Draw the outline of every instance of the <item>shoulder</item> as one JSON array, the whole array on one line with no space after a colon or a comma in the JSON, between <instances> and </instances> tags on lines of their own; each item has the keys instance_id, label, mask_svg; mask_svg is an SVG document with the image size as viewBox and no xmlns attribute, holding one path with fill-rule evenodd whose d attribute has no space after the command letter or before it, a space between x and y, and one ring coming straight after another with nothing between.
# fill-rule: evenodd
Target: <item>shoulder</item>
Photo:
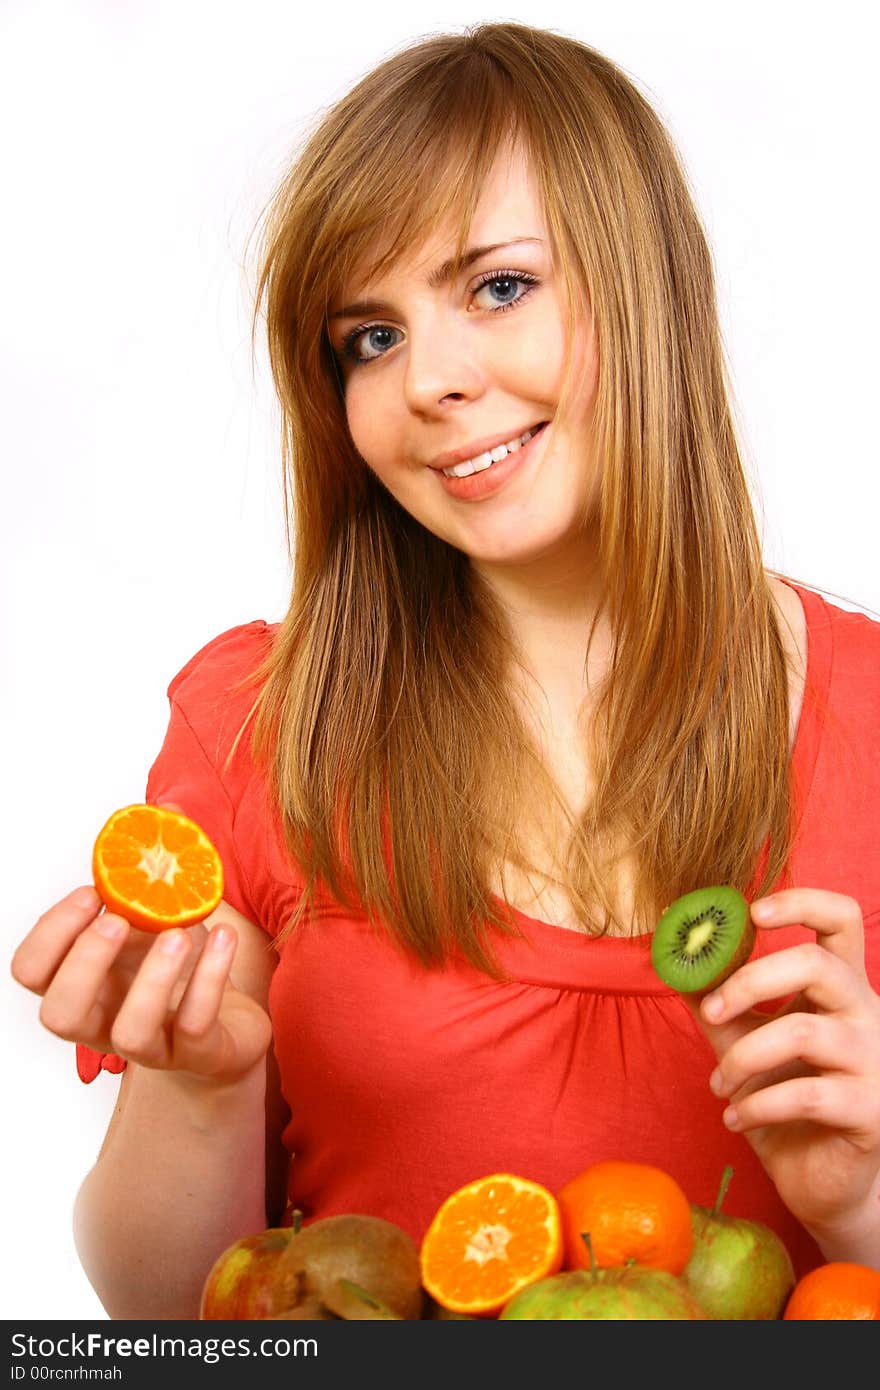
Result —
<instances>
[{"instance_id":1,"label":"shoulder","mask_svg":"<svg viewBox=\"0 0 880 1390\"><path fill-rule=\"evenodd\" d=\"M772 576L769 580L770 591L781 625L782 637L788 654L800 668L805 669L807 650L807 621L805 609L796 589L789 584Z\"/></svg>"},{"instance_id":2,"label":"shoulder","mask_svg":"<svg viewBox=\"0 0 880 1390\"><path fill-rule=\"evenodd\" d=\"M173 711L185 721L211 761L215 763L227 753L259 693L261 667L270 654L278 625L257 620L233 627L217 635L200 648L172 678L167 688L167 695Z\"/></svg>"},{"instance_id":3,"label":"shoulder","mask_svg":"<svg viewBox=\"0 0 880 1390\"><path fill-rule=\"evenodd\" d=\"M168 687L168 698L182 701L209 692L224 691L237 682L254 674L271 649L277 626L261 619L232 627L213 637L194 653L172 679Z\"/></svg>"},{"instance_id":4,"label":"shoulder","mask_svg":"<svg viewBox=\"0 0 880 1390\"><path fill-rule=\"evenodd\" d=\"M808 636L806 612L797 592L786 583L771 577L769 581L771 595L776 611L781 639L785 652L789 683L789 747L793 748L802 708L807 670Z\"/></svg>"},{"instance_id":5,"label":"shoulder","mask_svg":"<svg viewBox=\"0 0 880 1390\"><path fill-rule=\"evenodd\" d=\"M837 595L826 596L822 590L794 581L771 580L771 588L780 614L804 656L812 642L830 642L834 663L839 672L854 666L865 672L877 671L880 666L880 615L863 605ZM831 598L839 599L839 603L831 602Z\"/></svg>"},{"instance_id":6,"label":"shoulder","mask_svg":"<svg viewBox=\"0 0 880 1390\"><path fill-rule=\"evenodd\" d=\"M880 615L838 595L827 596L819 589L799 581L768 576L789 668L793 738L809 672L810 693L826 715L832 711L835 720L850 721L863 729L866 725L880 726ZM852 606L846 608L830 601L831 596Z\"/></svg>"},{"instance_id":7,"label":"shoulder","mask_svg":"<svg viewBox=\"0 0 880 1390\"><path fill-rule=\"evenodd\" d=\"M259 691L258 675L263 660L271 653L274 628L262 620L230 628L210 639L180 669L167 686L170 713L163 743L147 775L146 801L176 803L204 827L222 852L230 903L254 921L260 922L248 868L241 862L235 828L241 807L253 788L259 793L260 775L246 731Z\"/></svg>"}]
</instances>

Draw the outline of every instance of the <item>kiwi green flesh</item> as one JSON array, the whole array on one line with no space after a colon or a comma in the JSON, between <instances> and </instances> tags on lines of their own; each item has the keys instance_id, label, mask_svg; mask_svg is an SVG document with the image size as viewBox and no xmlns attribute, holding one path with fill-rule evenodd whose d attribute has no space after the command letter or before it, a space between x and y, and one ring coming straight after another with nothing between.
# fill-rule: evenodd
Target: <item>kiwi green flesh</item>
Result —
<instances>
[{"instance_id":1,"label":"kiwi green flesh","mask_svg":"<svg viewBox=\"0 0 880 1390\"><path fill-rule=\"evenodd\" d=\"M747 960L754 946L755 932L746 900L738 890L727 884L692 891L679 898L666 909L656 927L651 953L654 970L663 982L680 993L703 993L717 986Z\"/></svg>"}]
</instances>

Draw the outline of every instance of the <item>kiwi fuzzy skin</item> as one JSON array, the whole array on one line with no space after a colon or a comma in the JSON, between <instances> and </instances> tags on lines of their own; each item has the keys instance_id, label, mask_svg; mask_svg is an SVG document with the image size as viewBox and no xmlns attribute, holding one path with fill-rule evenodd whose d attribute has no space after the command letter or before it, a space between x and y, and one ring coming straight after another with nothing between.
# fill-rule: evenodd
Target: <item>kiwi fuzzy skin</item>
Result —
<instances>
[{"instance_id":1,"label":"kiwi fuzzy skin","mask_svg":"<svg viewBox=\"0 0 880 1390\"><path fill-rule=\"evenodd\" d=\"M735 888L725 885L695 891L679 898L666 909L655 932L651 954L654 971L664 983L677 992L699 998L717 987L745 962L752 953L757 935L747 901ZM733 953L726 961L721 961L716 970L710 977L701 976L695 984L670 968L665 945L672 933L676 916L681 913L703 911L701 900L719 896L741 914L742 922L739 940Z\"/></svg>"}]
</instances>

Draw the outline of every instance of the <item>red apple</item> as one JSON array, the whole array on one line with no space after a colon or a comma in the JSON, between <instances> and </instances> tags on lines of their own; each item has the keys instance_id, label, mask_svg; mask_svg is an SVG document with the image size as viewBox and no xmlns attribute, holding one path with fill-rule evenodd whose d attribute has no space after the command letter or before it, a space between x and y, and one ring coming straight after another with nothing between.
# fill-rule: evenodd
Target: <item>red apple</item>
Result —
<instances>
[{"instance_id":1,"label":"red apple","mask_svg":"<svg viewBox=\"0 0 880 1390\"><path fill-rule=\"evenodd\" d=\"M298 1300L296 1277L293 1273L286 1277L278 1268L279 1259L286 1249L293 1234L293 1228L269 1228L263 1231L241 1238L223 1251L213 1264L203 1287L199 1317L203 1320L250 1320L270 1318L295 1304Z\"/></svg>"}]
</instances>

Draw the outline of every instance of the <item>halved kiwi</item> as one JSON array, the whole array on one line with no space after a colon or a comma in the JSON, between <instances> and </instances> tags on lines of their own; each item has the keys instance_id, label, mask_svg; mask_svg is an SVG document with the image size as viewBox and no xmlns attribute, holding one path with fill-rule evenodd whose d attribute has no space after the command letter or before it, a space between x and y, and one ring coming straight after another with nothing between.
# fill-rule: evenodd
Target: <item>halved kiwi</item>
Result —
<instances>
[{"instance_id":1,"label":"halved kiwi","mask_svg":"<svg viewBox=\"0 0 880 1390\"><path fill-rule=\"evenodd\" d=\"M740 892L731 886L721 885L694 890L673 902L664 912L655 930L651 952L654 970L663 982L680 993L702 993L714 988L747 960L753 948L756 934L747 902Z\"/></svg>"}]
</instances>

